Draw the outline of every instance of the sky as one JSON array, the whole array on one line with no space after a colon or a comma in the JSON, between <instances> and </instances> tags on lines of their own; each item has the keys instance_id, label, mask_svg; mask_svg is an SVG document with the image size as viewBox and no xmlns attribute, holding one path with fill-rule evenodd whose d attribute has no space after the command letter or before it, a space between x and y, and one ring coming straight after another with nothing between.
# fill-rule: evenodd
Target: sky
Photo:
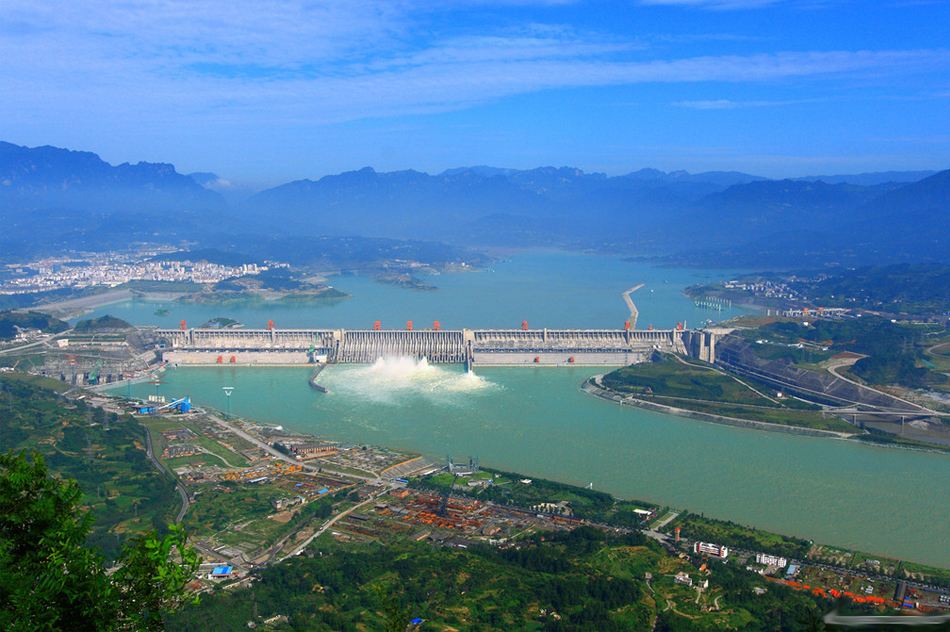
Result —
<instances>
[{"instance_id":1,"label":"sky","mask_svg":"<svg viewBox=\"0 0 950 632\"><path fill-rule=\"evenodd\" d=\"M171 162L182 172L212 171L237 185L264 186L370 166L382 171L415 169L432 173L457 166L482 164L515 168L564 165L616 175L647 167L669 170L738 170L771 177L950 168L950 1L902 0L389 0L229 1L111 0L0 0L0 139L28 146L49 145L94 151L109 162Z\"/></svg>"}]
</instances>

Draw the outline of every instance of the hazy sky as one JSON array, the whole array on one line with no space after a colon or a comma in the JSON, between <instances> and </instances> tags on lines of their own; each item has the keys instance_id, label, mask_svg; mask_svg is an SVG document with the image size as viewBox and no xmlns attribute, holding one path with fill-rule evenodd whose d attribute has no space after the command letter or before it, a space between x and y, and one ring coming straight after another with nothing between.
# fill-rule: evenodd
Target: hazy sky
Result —
<instances>
[{"instance_id":1,"label":"hazy sky","mask_svg":"<svg viewBox=\"0 0 950 632\"><path fill-rule=\"evenodd\" d=\"M624 0L620 1L520 0L356 0L185 2L162 0L0 0L0 139L29 146L47 144L94 151L110 162L149 160L174 163L181 171L210 170L237 181L265 184L371 166L381 170L413 168L432 172L455 166L478 164L523 168L564 164L617 175L645 166L686 170L735 169L773 176L897 169L950 169L950 2L915 0Z\"/></svg>"}]
</instances>

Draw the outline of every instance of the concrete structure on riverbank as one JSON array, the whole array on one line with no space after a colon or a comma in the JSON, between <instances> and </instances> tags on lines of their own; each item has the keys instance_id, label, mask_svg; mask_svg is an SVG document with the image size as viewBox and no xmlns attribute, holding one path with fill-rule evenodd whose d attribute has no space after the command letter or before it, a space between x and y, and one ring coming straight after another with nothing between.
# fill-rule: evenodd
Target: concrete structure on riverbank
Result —
<instances>
[{"instance_id":1,"label":"concrete structure on riverbank","mask_svg":"<svg viewBox=\"0 0 950 632\"><path fill-rule=\"evenodd\" d=\"M157 330L156 335L162 342L162 359L175 364L206 365L282 365L324 363L372 363L382 357L403 357L426 358L430 363L476 366L617 366L645 361L655 350L688 354L709 361L714 360L715 346L714 335L708 332L682 329L659 330L607 329L523 329L408 329L400 330L292 329L218 329L190 328Z\"/></svg>"}]
</instances>

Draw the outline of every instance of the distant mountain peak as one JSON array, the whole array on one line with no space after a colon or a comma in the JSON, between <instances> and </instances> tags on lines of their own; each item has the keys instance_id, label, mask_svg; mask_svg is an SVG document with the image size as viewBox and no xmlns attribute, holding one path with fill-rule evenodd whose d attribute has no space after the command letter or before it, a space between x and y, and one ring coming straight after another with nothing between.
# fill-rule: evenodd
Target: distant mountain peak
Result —
<instances>
[{"instance_id":1,"label":"distant mountain peak","mask_svg":"<svg viewBox=\"0 0 950 632\"><path fill-rule=\"evenodd\" d=\"M476 166L460 167L447 169L437 175L444 176L454 176L466 174L474 175L484 177L508 176L519 171L515 169L494 167L483 165L474 165Z\"/></svg>"},{"instance_id":2,"label":"distant mountain peak","mask_svg":"<svg viewBox=\"0 0 950 632\"><path fill-rule=\"evenodd\" d=\"M0 238L7 242L28 240L41 229L53 245L58 235L81 235L85 245L107 243L113 246L131 238L152 238L161 231L167 233L196 226L211 215L224 209L224 201L218 194L203 187L191 177L178 173L172 164L143 162L110 165L94 153L47 146L33 148L0 142L0 222L8 229ZM172 221L158 222L156 218Z\"/></svg>"},{"instance_id":3,"label":"distant mountain peak","mask_svg":"<svg viewBox=\"0 0 950 632\"><path fill-rule=\"evenodd\" d=\"M914 171L893 171L869 172L854 174L811 176L799 177L794 180L809 181L821 181L831 184L839 184L843 183L867 186L889 183L910 183L922 180L938 172L931 170L918 170Z\"/></svg>"}]
</instances>

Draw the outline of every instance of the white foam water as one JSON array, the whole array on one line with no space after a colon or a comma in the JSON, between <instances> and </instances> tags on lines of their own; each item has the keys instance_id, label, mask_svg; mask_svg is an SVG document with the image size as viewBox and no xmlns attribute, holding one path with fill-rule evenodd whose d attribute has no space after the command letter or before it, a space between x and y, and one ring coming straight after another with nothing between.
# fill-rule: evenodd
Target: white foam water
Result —
<instances>
[{"instance_id":1,"label":"white foam water","mask_svg":"<svg viewBox=\"0 0 950 632\"><path fill-rule=\"evenodd\" d=\"M366 366L346 366L336 365L321 376L322 381L333 392L370 399L383 403L394 402L417 395L444 403L462 403L458 395L470 394L496 388L495 384L476 374L430 364L428 360L402 356L378 358L374 364Z\"/></svg>"}]
</instances>

